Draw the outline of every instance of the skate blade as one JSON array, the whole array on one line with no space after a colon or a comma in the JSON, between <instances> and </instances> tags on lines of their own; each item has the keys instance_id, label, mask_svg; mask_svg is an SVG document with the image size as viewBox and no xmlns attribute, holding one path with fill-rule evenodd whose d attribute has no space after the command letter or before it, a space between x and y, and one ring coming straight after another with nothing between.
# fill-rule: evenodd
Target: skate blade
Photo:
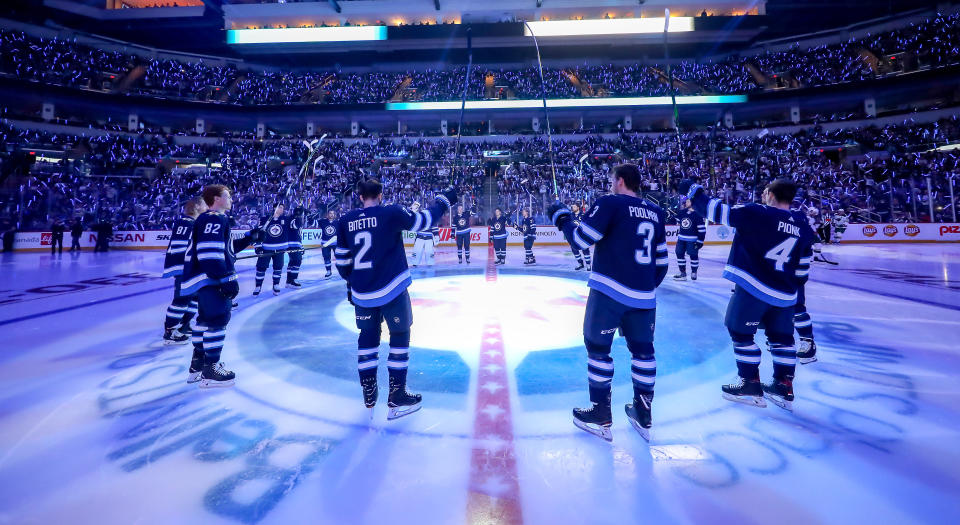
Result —
<instances>
[{"instance_id":1,"label":"skate blade","mask_svg":"<svg viewBox=\"0 0 960 525\"><path fill-rule=\"evenodd\" d=\"M415 412L419 411L422 405L420 403L411 406L399 407L389 407L388 415L387 420L394 420L411 414Z\"/></svg>"},{"instance_id":2,"label":"skate blade","mask_svg":"<svg viewBox=\"0 0 960 525\"><path fill-rule=\"evenodd\" d=\"M221 388L225 388L234 386L234 380L220 381L215 381L211 380L201 379L199 383L199 388L208 389Z\"/></svg>"},{"instance_id":3,"label":"skate blade","mask_svg":"<svg viewBox=\"0 0 960 525\"><path fill-rule=\"evenodd\" d=\"M190 342L189 338L183 341L163 340L163 345L166 346L179 345L186 344Z\"/></svg>"},{"instance_id":4,"label":"skate blade","mask_svg":"<svg viewBox=\"0 0 960 525\"><path fill-rule=\"evenodd\" d=\"M792 402L778 396L773 395L764 393L764 397L769 400L774 404L779 407L787 411L792 412Z\"/></svg>"},{"instance_id":5,"label":"skate blade","mask_svg":"<svg viewBox=\"0 0 960 525\"><path fill-rule=\"evenodd\" d=\"M723 392L722 397L727 400L756 407L764 408L767 406L763 396L737 396Z\"/></svg>"},{"instance_id":6,"label":"skate blade","mask_svg":"<svg viewBox=\"0 0 960 525\"><path fill-rule=\"evenodd\" d=\"M188 374L187 384L194 384L200 381L201 379L201 372L193 372Z\"/></svg>"},{"instance_id":7,"label":"skate blade","mask_svg":"<svg viewBox=\"0 0 960 525\"><path fill-rule=\"evenodd\" d=\"M632 427L636 430L645 441L649 443L651 439L650 434L650 429L642 427L642 426L632 419L628 418L630 422Z\"/></svg>"},{"instance_id":8,"label":"skate blade","mask_svg":"<svg viewBox=\"0 0 960 525\"><path fill-rule=\"evenodd\" d=\"M813 357L799 358L798 356L798 362L801 364L808 364L818 361L817 357Z\"/></svg>"},{"instance_id":9,"label":"skate blade","mask_svg":"<svg viewBox=\"0 0 960 525\"><path fill-rule=\"evenodd\" d=\"M575 418L573 418L574 425L579 428L608 442L612 442L612 432L609 426L598 426L594 427Z\"/></svg>"}]
</instances>

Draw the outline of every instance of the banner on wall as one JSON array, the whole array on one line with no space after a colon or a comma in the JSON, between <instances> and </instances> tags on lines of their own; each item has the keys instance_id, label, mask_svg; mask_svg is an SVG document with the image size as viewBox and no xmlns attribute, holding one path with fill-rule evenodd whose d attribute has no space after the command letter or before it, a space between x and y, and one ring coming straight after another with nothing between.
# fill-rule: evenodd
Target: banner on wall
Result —
<instances>
[{"instance_id":1,"label":"banner on wall","mask_svg":"<svg viewBox=\"0 0 960 525\"><path fill-rule=\"evenodd\" d=\"M960 242L960 223L893 223L889 224L874 223L870 224L850 224L840 240L841 244L876 243L915 243ZM120 231L114 233L110 243L110 248L123 249L164 250L170 239L170 231ZM52 232L18 232L15 237L14 251L38 251L49 250L52 244ZM560 231L554 226L537 226L537 246L565 245L566 241ZM706 244L728 244L732 242L735 229L722 225L710 224L707 229ZM303 229L302 234L303 246L311 248L320 246L322 235L320 229ZM489 228L477 226L472 228L471 245L487 245L489 238ZM455 236L450 228L439 228L439 246L456 246ZM79 243L83 249L91 249L96 245L97 233L84 231ZM521 246L524 238L517 228L508 227L508 246ZM668 244L675 245L678 227L668 225L665 230ZM413 232L402 232L404 246L413 247L415 237ZM68 232L64 237L65 248L69 250L71 238ZM231 233L236 237L242 236L246 230L235 230Z\"/></svg>"}]
</instances>

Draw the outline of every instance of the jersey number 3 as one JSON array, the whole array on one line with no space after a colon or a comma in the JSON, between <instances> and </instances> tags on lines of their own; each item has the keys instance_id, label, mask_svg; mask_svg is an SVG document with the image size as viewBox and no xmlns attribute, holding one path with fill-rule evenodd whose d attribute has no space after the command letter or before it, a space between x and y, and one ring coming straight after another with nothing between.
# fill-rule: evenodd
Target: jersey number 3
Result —
<instances>
[{"instance_id":1,"label":"jersey number 3","mask_svg":"<svg viewBox=\"0 0 960 525\"><path fill-rule=\"evenodd\" d=\"M635 251L635 259L638 264L649 264L652 260L652 244L654 236L654 227L652 223L648 222L642 222L638 225L638 229L637 233L641 241L641 249Z\"/></svg>"},{"instance_id":2,"label":"jersey number 3","mask_svg":"<svg viewBox=\"0 0 960 525\"><path fill-rule=\"evenodd\" d=\"M784 271L784 266L790 259L791 253L798 239L794 237L789 237L784 241L768 251L765 255L765 258L775 261L775 269L778 271Z\"/></svg>"},{"instance_id":3,"label":"jersey number 3","mask_svg":"<svg viewBox=\"0 0 960 525\"><path fill-rule=\"evenodd\" d=\"M354 261L354 269L357 270L368 269L372 268L372 262L362 260L372 246L372 234L368 231L364 231L357 234L354 238L354 245L360 245Z\"/></svg>"}]
</instances>

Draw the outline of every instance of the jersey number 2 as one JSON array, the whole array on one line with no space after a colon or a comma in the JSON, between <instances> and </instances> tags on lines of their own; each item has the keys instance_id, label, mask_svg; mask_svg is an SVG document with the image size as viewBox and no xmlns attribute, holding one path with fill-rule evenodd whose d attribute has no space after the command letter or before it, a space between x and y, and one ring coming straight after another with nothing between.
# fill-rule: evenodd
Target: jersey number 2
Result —
<instances>
[{"instance_id":1,"label":"jersey number 2","mask_svg":"<svg viewBox=\"0 0 960 525\"><path fill-rule=\"evenodd\" d=\"M368 231L364 231L357 234L354 238L354 244L359 246L354 263L354 269L359 270L372 268L372 262L368 261L362 261L363 258L372 246L372 234Z\"/></svg>"},{"instance_id":2,"label":"jersey number 2","mask_svg":"<svg viewBox=\"0 0 960 525\"><path fill-rule=\"evenodd\" d=\"M778 271L784 271L784 266L790 259L791 253L798 239L794 237L789 237L789 238L768 251L765 255L765 258L775 261L775 269Z\"/></svg>"},{"instance_id":3,"label":"jersey number 2","mask_svg":"<svg viewBox=\"0 0 960 525\"><path fill-rule=\"evenodd\" d=\"M654 234L654 227L652 223L646 222L641 222L638 226L637 234L640 236L642 245L640 250L635 250L635 259L638 264L649 264L652 260L652 245Z\"/></svg>"}]
</instances>

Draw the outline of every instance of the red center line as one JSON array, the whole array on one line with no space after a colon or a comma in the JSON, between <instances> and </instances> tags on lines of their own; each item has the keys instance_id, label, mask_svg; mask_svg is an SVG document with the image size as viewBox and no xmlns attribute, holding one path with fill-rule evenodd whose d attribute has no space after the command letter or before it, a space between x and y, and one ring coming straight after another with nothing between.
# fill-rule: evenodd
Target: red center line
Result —
<instances>
[{"instance_id":1,"label":"red center line","mask_svg":"<svg viewBox=\"0 0 960 525\"><path fill-rule=\"evenodd\" d=\"M467 523L472 525L489 524L523 524L514 447L508 376L500 324L498 319L492 317L485 320L477 376L477 396L467 511ZM495 257L492 246L489 251L486 273L487 282L495 283L497 279L497 271L494 263Z\"/></svg>"}]
</instances>

